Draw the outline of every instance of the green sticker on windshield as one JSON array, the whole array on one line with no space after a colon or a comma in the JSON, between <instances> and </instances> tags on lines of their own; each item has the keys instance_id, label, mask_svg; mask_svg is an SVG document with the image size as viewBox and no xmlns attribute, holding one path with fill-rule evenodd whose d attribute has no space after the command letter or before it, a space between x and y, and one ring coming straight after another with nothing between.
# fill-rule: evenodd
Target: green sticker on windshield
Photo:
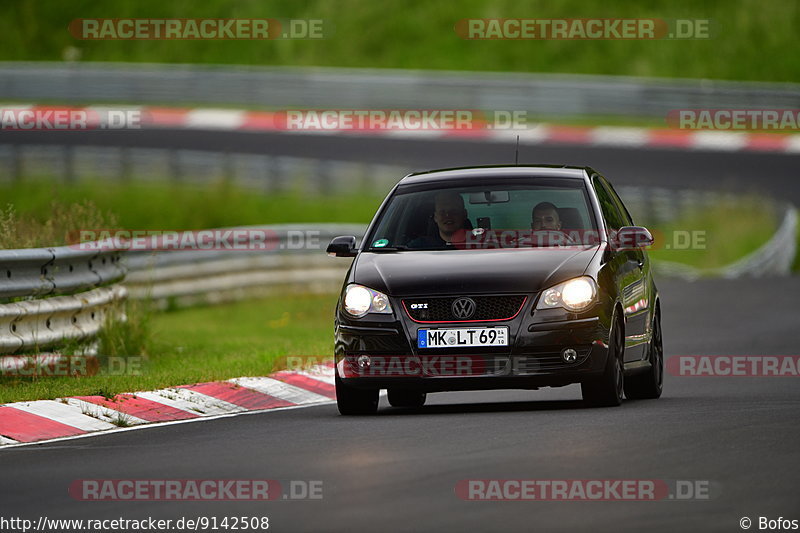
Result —
<instances>
[{"instance_id":1,"label":"green sticker on windshield","mask_svg":"<svg viewBox=\"0 0 800 533\"><path fill-rule=\"evenodd\" d=\"M388 239L379 239L373 243L373 247L383 247L387 246L389 242Z\"/></svg>"}]
</instances>

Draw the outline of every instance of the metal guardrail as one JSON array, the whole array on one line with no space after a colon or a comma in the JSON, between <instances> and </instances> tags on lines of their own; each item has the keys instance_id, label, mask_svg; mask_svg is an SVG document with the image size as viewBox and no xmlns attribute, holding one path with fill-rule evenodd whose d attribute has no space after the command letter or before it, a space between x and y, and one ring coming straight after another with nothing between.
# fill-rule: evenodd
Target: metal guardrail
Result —
<instances>
[{"instance_id":1,"label":"metal guardrail","mask_svg":"<svg viewBox=\"0 0 800 533\"><path fill-rule=\"evenodd\" d=\"M65 246L60 247L13 250L0 250L0 303L0 323L0 354L14 353L20 350L39 350L57 346L67 341L92 338L98 333L107 315L126 295L126 289L116 284L124 278L126 271L119 251L78 250Z\"/></svg>"},{"instance_id":2,"label":"metal guardrail","mask_svg":"<svg viewBox=\"0 0 800 533\"><path fill-rule=\"evenodd\" d=\"M551 74L422 71L377 69L206 66L179 64L0 62L0 98L28 101L49 100L90 103L166 103L216 104L278 108L320 108L371 109L404 108L506 110L524 110L539 116L606 115L664 116L669 110L685 108L800 108L800 85L794 84Z\"/></svg>"},{"instance_id":3,"label":"metal guardrail","mask_svg":"<svg viewBox=\"0 0 800 533\"><path fill-rule=\"evenodd\" d=\"M13 250L0 250L0 303L0 344L0 354L51 348L69 341L93 338L100 330L106 317L126 296L126 290L118 284L125 276L126 270L121 261L122 254L118 251L79 250L66 246L60 247Z\"/></svg>"},{"instance_id":4,"label":"metal guardrail","mask_svg":"<svg viewBox=\"0 0 800 533\"><path fill-rule=\"evenodd\" d=\"M214 303L266 296L281 288L294 287L309 292L328 292L337 290L349 265L348 261L332 261L323 252L329 241L335 236L351 234L361 236L366 229L364 225L342 224L303 225L287 224L283 225L239 227L234 229L265 229L276 237L275 248L267 251L189 250L158 252L131 252L125 257L129 273L125 280L131 298L152 300L157 307L184 307L202 303Z\"/></svg>"},{"instance_id":5,"label":"metal guardrail","mask_svg":"<svg viewBox=\"0 0 800 533\"><path fill-rule=\"evenodd\" d=\"M237 186L261 192L301 191L307 194L319 194L341 189L380 192L390 189L400 177L408 173L408 167L352 161L214 151L125 147L104 147L61 145L0 145L0 180L13 183L29 178L50 176L68 183L87 178L112 181L167 179L200 184L209 184L227 180Z\"/></svg>"},{"instance_id":6,"label":"metal guardrail","mask_svg":"<svg viewBox=\"0 0 800 533\"><path fill-rule=\"evenodd\" d=\"M119 304L126 298L127 290L119 284L111 287L102 287L74 295L16 302L0 305L0 354L11 354L21 351L32 352L59 346L69 341L91 339L100 331L109 313L117 313Z\"/></svg>"},{"instance_id":7,"label":"metal guardrail","mask_svg":"<svg viewBox=\"0 0 800 533\"><path fill-rule=\"evenodd\" d=\"M152 301L157 308L186 307L201 304L214 304L231 301L270 296L280 289L295 288L304 292L336 292L350 263L345 261L333 262L324 255L303 253L290 256L231 258L199 263L189 263L164 267L152 271L133 272L126 284L132 299L144 299Z\"/></svg>"},{"instance_id":8,"label":"metal guardrail","mask_svg":"<svg viewBox=\"0 0 800 533\"><path fill-rule=\"evenodd\" d=\"M124 263L131 273L125 280L135 279L137 274L147 270L153 279L163 279L159 271L168 266L208 263L222 259L257 259L272 258L268 261L280 264L280 257L286 254L314 255L325 258L321 253L333 237L350 234L356 235L365 232L366 225L354 224L320 223L322 224L287 224L244 226L224 229L237 230L261 230L268 231L272 238L267 250L177 250L165 252L127 251ZM273 264L268 262L263 265L269 268Z\"/></svg>"},{"instance_id":9,"label":"metal guardrail","mask_svg":"<svg viewBox=\"0 0 800 533\"><path fill-rule=\"evenodd\" d=\"M123 279L125 275L125 267L121 263L121 253L117 251L95 251L79 250L66 246L62 247L13 250L0 250L0 302L18 298L40 297L75 293L115 283Z\"/></svg>"}]
</instances>

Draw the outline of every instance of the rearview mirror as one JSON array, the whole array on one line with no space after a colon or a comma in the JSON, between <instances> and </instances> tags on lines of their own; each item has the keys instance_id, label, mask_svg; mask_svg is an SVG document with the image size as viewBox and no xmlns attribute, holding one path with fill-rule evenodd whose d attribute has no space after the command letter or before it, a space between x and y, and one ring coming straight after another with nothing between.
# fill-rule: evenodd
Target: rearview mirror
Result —
<instances>
[{"instance_id":1,"label":"rearview mirror","mask_svg":"<svg viewBox=\"0 0 800 533\"><path fill-rule=\"evenodd\" d=\"M481 191L483 192L469 193L469 204L483 204L504 203L509 202L509 195L508 191Z\"/></svg>"},{"instance_id":2,"label":"rearview mirror","mask_svg":"<svg viewBox=\"0 0 800 533\"><path fill-rule=\"evenodd\" d=\"M357 255L356 246L356 237L352 236L339 236L334 238L333 238L327 247L326 252L329 255L335 257L354 257Z\"/></svg>"},{"instance_id":3,"label":"rearview mirror","mask_svg":"<svg viewBox=\"0 0 800 533\"><path fill-rule=\"evenodd\" d=\"M638 226L626 226L619 229L614 240L614 245L616 249L620 250L642 248L648 247L654 245L654 239L651 233L646 228Z\"/></svg>"}]
</instances>

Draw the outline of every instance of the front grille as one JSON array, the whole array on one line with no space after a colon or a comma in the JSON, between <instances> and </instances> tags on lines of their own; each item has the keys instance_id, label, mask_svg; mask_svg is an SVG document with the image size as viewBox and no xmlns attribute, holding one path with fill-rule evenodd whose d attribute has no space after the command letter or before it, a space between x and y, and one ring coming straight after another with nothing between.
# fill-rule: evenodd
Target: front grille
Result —
<instances>
[{"instance_id":1,"label":"front grille","mask_svg":"<svg viewBox=\"0 0 800 533\"><path fill-rule=\"evenodd\" d=\"M475 302L475 310L473 315L467 318L457 318L453 312L453 302L463 296L421 298L407 299L403 300L404 308L411 319L418 322L455 322L478 321L492 321L507 320L515 316L520 310L526 299L526 295L504 295L500 296L466 296Z\"/></svg>"}]
</instances>

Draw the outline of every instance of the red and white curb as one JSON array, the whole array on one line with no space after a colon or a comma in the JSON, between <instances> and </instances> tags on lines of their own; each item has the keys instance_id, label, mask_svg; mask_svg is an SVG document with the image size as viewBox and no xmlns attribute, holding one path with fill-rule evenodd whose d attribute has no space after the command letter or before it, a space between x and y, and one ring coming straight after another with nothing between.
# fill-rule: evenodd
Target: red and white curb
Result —
<instances>
[{"instance_id":1,"label":"red and white curb","mask_svg":"<svg viewBox=\"0 0 800 533\"><path fill-rule=\"evenodd\" d=\"M319 134L354 136L374 136L426 140L478 139L490 142L513 142L519 134L520 142L527 145L552 144L635 148L639 147L715 151L742 151L800 153L800 134L769 133L738 131L685 130L669 128L642 128L599 126L595 127L569 126L539 123L524 129L492 129L480 126L468 129L350 129L334 130L312 129L286 129L284 112L279 112L202 108L193 109L144 106L95 106L83 107L45 106L22 104L0 105L0 109L43 111L86 110L90 118L88 127L97 127L90 122L111 110L118 112L138 112L141 128L168 128L256 132L281 132L289 134Z\"/></svg>"},{"instance_id":2,"label":"red and white curb","mask_svg":"<svg viewBox=\"0 0 800 533\"><path fill-rule=\"evenodd\" d=\"M13 445L89 435L98 432L127 429L153 423L174 422L234 415L249 412L323 404L335 401L334 370L332 365L317 365L303 371L281 371L266 377L243 377L222 381L194 384L151 391L120 394L111 399L100 396L83 396L13 403L0 405L0 445Z\"/></svg>"}]
</instances>

